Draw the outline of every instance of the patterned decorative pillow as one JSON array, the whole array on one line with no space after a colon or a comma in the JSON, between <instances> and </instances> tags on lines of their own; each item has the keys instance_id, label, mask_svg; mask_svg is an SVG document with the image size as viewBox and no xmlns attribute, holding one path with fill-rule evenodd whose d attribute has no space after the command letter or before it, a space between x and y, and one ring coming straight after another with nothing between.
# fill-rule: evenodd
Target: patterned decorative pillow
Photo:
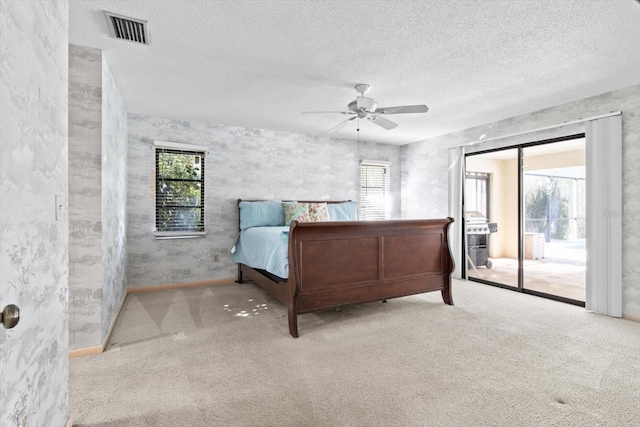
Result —
<instances>
[{"instance_id":1,"label":"patterned decorative pillow","mask_svg":"<svg viewBox=\"0 0 640 427\"><path fill-rule=\"evenodd\" d=\"M291 221L295 220L299 222L310 222L310 219L308 205L307 203L282 203L283 210L285 221L285 225L290 225Z\"/></svg>"},{"instance_id":2,"label":"patterned decorative pillow","mask_svg":"<svg viewBox=\"0 0 640 427\"><path fill-rule=\"evenodd\" d=\"M322 222L331 221L328 209L326 203L308 203L308 207L310 219L313 222Z\"/></svg>"}]
</instances>

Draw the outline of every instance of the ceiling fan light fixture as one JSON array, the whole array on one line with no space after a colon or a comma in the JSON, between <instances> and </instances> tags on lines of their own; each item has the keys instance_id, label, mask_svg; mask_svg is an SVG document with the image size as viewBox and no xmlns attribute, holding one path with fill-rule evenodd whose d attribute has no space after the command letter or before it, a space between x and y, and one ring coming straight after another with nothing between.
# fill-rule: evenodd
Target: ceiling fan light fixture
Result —
<instances>
[{"instance_id":1,"label":"ceiling fan light fixture","mask_svg":"<svg viewBox=\"0 0 640 427\"><path fill-rule=\"evenodd\" d=\"M357 110L365 109L366 110L370 112L372 112L376 110L378 104L372 98L362 97L358 97L355 101L357 106Z\"/></svg>"}]
</instances>

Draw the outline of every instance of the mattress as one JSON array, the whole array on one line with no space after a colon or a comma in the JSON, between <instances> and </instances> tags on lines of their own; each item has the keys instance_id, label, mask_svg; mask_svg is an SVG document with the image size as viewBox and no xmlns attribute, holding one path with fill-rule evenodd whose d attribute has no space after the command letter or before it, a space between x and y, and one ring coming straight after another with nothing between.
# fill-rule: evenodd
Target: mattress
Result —
<instances>
[{"instance_id":1,"label":"mattress","mask_svg":"<svg viewBox=\"0 0 640 427\"><path fill-rule=\"evenodd\" d=\"M288 236L289 226L272 226L270 227L252 227L242 231L241 232L236 243L232 256L233 262L245 264L251 268L265 270L274 275L284 279L288 278Z\"/></svg>"}]
</instances>

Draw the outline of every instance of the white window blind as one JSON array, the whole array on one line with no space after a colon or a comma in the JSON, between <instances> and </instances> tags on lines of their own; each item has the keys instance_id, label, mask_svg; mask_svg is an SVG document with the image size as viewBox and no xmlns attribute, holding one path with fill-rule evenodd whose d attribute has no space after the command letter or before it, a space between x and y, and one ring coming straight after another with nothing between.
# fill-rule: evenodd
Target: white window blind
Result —
<instances>
[{"instance_id":1,"label":"white window blind","mask_svg":"<svg viewBox=\"0 0 640 427\"><path fill-rule=\"evenodd\" d=\"M363 161L360 168L361 184L360 218L364 220L387 219L390 217L390 164L379 162L369 162Z\"/></svg>"},{"instance_id":2,"label":"white window blind","mask_svg":"<svg viewBox=\"0 0 640 427\"><path fill-rule=\"evenodd\" d=\"M204 201L205 187L205 151L158 146L155 149L155 163L156 167L155 182L155 196L156 236L175 236L204 234L205 205Z\"/></svg>"}]
</instances>

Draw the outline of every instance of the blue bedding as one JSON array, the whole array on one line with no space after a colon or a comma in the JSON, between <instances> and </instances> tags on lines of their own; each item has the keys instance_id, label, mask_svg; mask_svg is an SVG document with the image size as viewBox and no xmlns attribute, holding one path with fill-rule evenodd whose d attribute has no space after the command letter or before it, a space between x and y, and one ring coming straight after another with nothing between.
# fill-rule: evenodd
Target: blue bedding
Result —
<instances>
[{"instance_id":1,"label":"blue bedding","mask_svg":"<svg viewBox=\"0 0 640 427\"><path fill-rule=\"evenodd\" d=\"M281 278L288 278L288 242L287 235L289 230L289 226L273 226L269 227L253 227L242 230L235 246L235 251L232 255L233 262L241 263L253 268L265 270Z\"/></svg>"}]
</instances>

